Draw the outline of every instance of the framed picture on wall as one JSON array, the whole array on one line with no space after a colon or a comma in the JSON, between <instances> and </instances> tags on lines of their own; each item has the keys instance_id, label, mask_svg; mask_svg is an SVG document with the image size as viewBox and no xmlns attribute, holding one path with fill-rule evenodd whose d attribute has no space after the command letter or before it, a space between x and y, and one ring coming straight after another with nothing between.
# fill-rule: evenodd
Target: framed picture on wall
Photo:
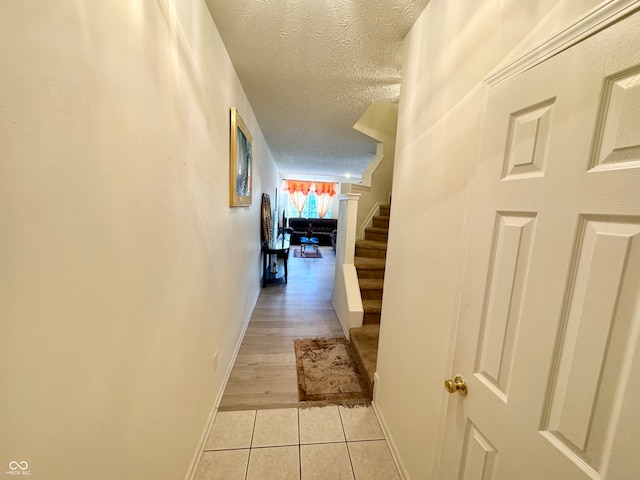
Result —
<instances>
[{"instance_id":1,"label":"framed picture on wall","mask_svg":"<svg viewBox=\"0 0 640 480\"><path fill-rule=\"evenodd\" d=\"M252 138L247 127L238 113L236 107L232 107L230 113L230 207L251 205L252 201Z\"/></svg>"}]
</instances>

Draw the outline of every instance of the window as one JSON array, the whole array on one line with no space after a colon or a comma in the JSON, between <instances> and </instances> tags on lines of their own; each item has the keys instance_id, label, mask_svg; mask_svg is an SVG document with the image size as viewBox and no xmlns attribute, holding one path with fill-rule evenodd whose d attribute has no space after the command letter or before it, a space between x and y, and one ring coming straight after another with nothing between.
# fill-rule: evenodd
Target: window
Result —
<instances>
[{"instance_id":1,"label":"window","mask_svg":"<svg viewBox=\"0 0 640 480\"><path fill-rule=\"evenodd\" d=\"M329 182L324 182L293 180L286 179L284 191L289 192L288 210L291 217L323 218L330 214L331 197L336 196L335 183Z\"/></svg>"},{"instance_id":2,"label":"window","mask_svg":"<svg viewBox=\"0 0 640 480\"><path fill-rule=\"evenodd\" d=\"M313 192L309 192L305 203L301 215L299 215L297 210L293 203L292 199L292 195L288 195L288 205L287 214L289 218L293 218L301 216L307 218L319 218L317 203L317 195ZM330 205L325 217L327 218L331 217L331 210Z\"/></svg>"}]
</instances>

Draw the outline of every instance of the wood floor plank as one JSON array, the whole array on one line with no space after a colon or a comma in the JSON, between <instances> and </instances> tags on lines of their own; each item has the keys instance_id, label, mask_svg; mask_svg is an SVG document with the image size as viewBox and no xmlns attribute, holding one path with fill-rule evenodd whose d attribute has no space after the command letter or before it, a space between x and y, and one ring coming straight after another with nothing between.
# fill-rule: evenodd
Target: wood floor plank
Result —
<instances>
[{"instance_id":1,"label":"wood floor plank","mask_svg":"<svg viewBox=\"0 0 640 480\"><path fill-rule=\"evenodd\" d=\"M295 258L292 251L288 263L288 284L270 285L262 289L219 406L220 410L243 410L253 408L276 408L299 405L293 340L299 338L334 337L345 337L332 305L335 254L330 247L320 247L323 259Z\"/></svg>"}]
</instances>

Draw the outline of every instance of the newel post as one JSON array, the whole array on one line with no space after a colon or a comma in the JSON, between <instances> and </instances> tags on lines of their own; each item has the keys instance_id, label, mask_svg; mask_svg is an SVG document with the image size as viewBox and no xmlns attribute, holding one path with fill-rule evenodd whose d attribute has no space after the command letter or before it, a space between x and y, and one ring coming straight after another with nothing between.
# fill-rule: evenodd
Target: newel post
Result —
<instances>
[{"instance_id":1,"label":"newel post","mask_svg":"<svg viewBox=\"0 0 640 480\"><path fill-rule=\"evenodd\" d=\"M346 337L349 338L349 328L361 326L364 314L354 261L358 203L361 194L348 193L339 196L339 205L338 228L336 243L336 254L333 305Z\"/></svg>"},{"instance_id":2,"label":"newel post","mask_svg":"<svg viewBox=\"0 0 640 480\"><path fill-rule=\"evenodd\" d=\"M336 266L339 264L353 264L354 260L355 244L357 220L358 201L361 195L353 193L339 195L339 210L336 255Z\"/></svg>"}]
</instances>

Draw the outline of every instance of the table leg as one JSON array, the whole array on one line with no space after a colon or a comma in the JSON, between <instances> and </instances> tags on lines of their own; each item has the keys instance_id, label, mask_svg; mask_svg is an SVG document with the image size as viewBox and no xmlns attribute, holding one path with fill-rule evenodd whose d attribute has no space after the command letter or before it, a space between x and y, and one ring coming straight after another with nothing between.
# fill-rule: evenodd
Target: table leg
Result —
<instances>
[{"instance_id":1,"label":"table leg","mask_svg":"<svg viewBox=\"0 0 640 480\"><path fill-rule=\"evenodd\" d=\"M287 250L284 256L284 273L285 283L288 283L288 270L287 263L288 259L289 251Z\"/></svg>"},{"instance_id":2,"label":"table leg","mask_svg":"<svg viewBox=\"0 0 640 480\"><path fill-rule=\"evenodd\" d=\"M262 254L263 256L263 271L262 288L266 287L267 267L267 255L266 251L263 250Z\"/></svg>"}]
</instances>

